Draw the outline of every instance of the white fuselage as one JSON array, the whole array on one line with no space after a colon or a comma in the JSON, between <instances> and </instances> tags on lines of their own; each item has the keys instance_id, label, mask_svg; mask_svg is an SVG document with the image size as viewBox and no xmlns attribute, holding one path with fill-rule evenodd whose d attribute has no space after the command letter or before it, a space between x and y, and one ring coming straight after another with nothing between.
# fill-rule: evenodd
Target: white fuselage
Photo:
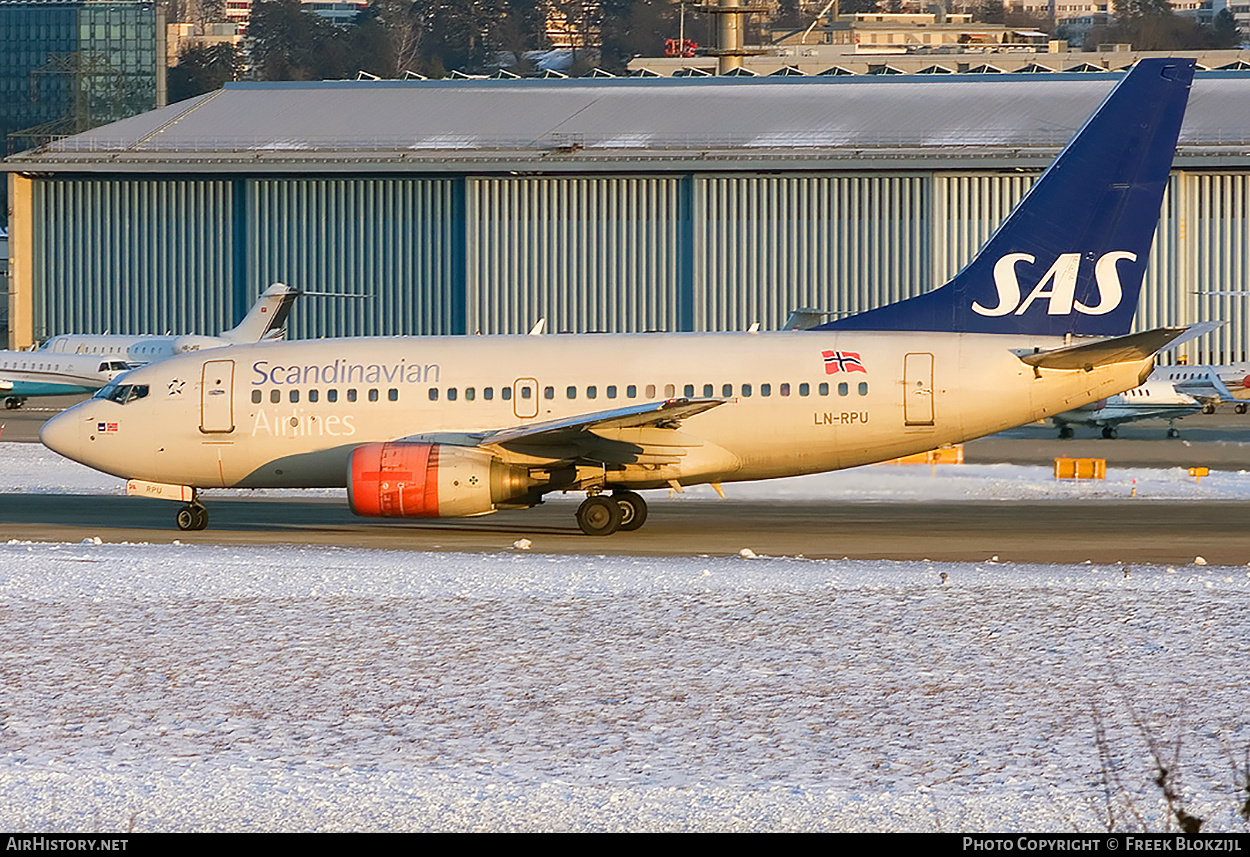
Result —
<instances>
[{"instance_id":1,"label":"white fuselage","mask_svg":"<svg viewBox=\"0 0 1250 857\"><path fill-rule=\"evenodd\" d=\"M1079 370L1033 369L1010 350L1061 346L1054 338L975 334L827 331L761 334L675 334L344 339L248 345L177 357L136 370L121 381L144 394L124 403L97 397L48 422L42 438L51 448L82 463L121 477L197 487L342 486L351 450L362 444L428 434L446 438L676 398L725 398L727 402L672 427L605 432L607 439L652 448L658 444L680 451L666 461L647 459L615 470L605 485L646 487L780 477L856 466L967 440L1065 411L1138 385L1153 364L1150 359ZM543 450L492 449L505 461L542 461ZM827 352L848 358L827 363Z\"/></svg>"},{"instance_id":2,"label":"white fuselage","mask_svg":"<svg viewBox=\"0 0 1250 857\"><path fill-rule=\"evenodd\" d=\"M1194 398L1177 390L1170 380L1149 380L1141 386L1055 416L1055 424L1072 424L1098 426L1107 426L1144 419L1176 419L1199 412L1203 405Z\"/></svg>"}]
</instances>

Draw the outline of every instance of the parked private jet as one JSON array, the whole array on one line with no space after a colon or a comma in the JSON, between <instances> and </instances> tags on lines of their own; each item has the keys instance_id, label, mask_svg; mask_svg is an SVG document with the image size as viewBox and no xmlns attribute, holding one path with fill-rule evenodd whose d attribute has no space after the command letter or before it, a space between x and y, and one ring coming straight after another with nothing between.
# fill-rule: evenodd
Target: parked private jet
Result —
<instances>
[{"instance_id":1,"label":"parked private jet","mask_svg":"<svg viewBox=\"0 0 1250 857\"><path fill-rule=\"evenodd\" d=\"M282 283L274 283L263 292L238 326L214 336L192 334L174 335L113 335L65 334L52 337L41 345L38 351L56 354L90 354L114 356L134 366L140 366L179 354L236 344L257 342L269 338L280 338L289 313L300 291Z\"/></svg>"},{"instance_id":2,"label":"parked private jet","mask_svg":"<svg viewBox=\"0 0 1250 857\"><path fill-rule=\"evenodd\" d=\"M0 395L4 395L5 409L17 409L26 398L33 396L57 396L93 393L121 374L133 368L124 361L90 355L56 354L44 354L38 351L0 351Z\"/></svg>"},{"instance_id":3,"label":"parked private jet","mask_svg":"<svg viewBox=\"0 0 1250 857\"><path fill-rule=\"evenodd\" d=\"M256 344L172 358L137 370L45 424L41 438L53 451L128 481L128 492L183 501L175 519L182 529L203 529L208 519L199 492L216 487L347 486L350 508L359 515L404 518L470 516L536 505L551 491L586 492L575 518L582 531L596 536L641 527L648 509L638 491L798 475L867 464L966 440L1054 415L1138 386L1147 378L1156 352L1196 333L1191 327L1129 333L1194 70L1193 59L1140 59L973 259L948 284L918 297L802 331L759 333L364 338Z\"/></svg>"},{"instance_id":4,"label":"parked private jet","mask_svg":"<svg viewBox=\"0 0 1250 857\"><path fill-rule=\"evenodd\" d=\"M1124 423L1148 419L1163 419L1169 421L1168 438L1180 437L1175 421L1203 410L1204 406L1199 400L1178 390L1174 384L1165 380L1148 380L1144 385L1055 416L1051 419L1058 429L1060 439L1073 438L1073 426L1087 426L1101 429L1102 438L1116 439L1120 425Z\"/></svg>"},{"instance_id":5,"label":"parked private jet","mask_svg":"<svg viewBox=\"0 0 1250 857\"><path fill-rule=\"evenodd\" d=\"M95 392L123 371L178 354L240 343L255 342L281 334L292 304L302 292L280 283L275 283L262 294L239 325L216 336L188 335L116 335L66 334L53 337L33 351L0 351L0 391L7 409L19 408L28 397L72 395Z\"/></svg>"}]
</instances>

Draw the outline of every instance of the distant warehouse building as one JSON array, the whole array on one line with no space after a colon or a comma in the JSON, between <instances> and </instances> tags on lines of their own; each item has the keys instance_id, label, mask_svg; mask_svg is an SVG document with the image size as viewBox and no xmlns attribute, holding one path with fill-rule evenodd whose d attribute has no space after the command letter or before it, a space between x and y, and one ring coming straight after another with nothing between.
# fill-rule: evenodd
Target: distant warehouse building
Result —
<instances>
[{"instance_id":1,"label":"distant warehouse building","mask_svg":"<svg viewBox=\"0 0 1250 857\"><path fill-rule=\"evenodd\" d=\"M728 330L779 326L796 306L854 313L940 285L968 259L1119 78L1111 73L800 78L620 79L242 84L90 131L10 158L10 341L15 347L65 331L216 331L232 325L264 286L279 280L310 290L368 294L368 300L308 299L292 314L293 337L523 332L542 317L553 331ZM1209 293L1250 289L1250 74L1204 71L1197 78L1138 316L1142 327L1221 318L1232 324L1190 346L1190 358L1223 361L1250 357L1247 297Z\"/></svg>"}]
</instances>

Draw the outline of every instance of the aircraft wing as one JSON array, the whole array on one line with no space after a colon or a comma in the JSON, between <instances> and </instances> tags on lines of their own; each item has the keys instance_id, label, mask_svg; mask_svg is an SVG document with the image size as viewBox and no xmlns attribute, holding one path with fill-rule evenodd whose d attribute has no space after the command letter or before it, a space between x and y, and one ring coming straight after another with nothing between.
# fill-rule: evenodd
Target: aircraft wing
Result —
<instances>
[{"instance_id":1,"label":"aircraft wing","mask_svg":"<svg viewBox=\"0 0 1250 857\"><path fill-rule=\"evenodd\" d=\"M402 440L436 442L464 446L498 446L522 453L555 460L570 460L582 458L623 463L671 463L687 454L688 448L701 443L662 431L677 429L682 421L729 402L724 398L681 398L630 406L569 417L474 433L439 433L410 436Z\"/></svg>"},{"instance_id":2,"label":"aircraft wing","mask_svg":"<svg viewBox=\"0 0 1250 857\"><path fill-rule=\"evenodd\" d=\"M1208 372L1202 375L1175 381L1174 386L1177 391L1205 403L1214 403L1233 402L1238 401L1230 390L1214 372Z\"/></svg>"}]
</instances>

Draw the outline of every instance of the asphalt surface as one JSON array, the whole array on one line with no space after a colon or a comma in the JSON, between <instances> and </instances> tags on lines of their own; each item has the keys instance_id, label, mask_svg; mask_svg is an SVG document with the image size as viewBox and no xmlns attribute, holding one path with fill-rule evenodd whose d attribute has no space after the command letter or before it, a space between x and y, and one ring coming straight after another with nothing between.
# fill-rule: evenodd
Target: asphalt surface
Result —
<instances>
[{"instance_id":1,"label":"asphalt surface","mask_svg":"<svg viewBox=\"0 0 1250 857\"><path fill-rule=\"evenodd\" d=\"M208 531L179 532L172 523L177 504L126 496L22 495L0 492L0 540L75 541L94 536L109 541L238 544L289 543L391 549L497 552L527 538L532 552L629 555L727 555L748 549L762 555L951 561L1080 562L1181 564L1201 556L1214 565L1250 564L1250 503L1124 500L1019 502L983 501L884 502L880 501L805 502L662 499L652 502L649 520L641 531L598 538L582 536L573 519L575 502L552 502L535 509L471 519L419 521L379 521L354 517L340 499L263 499L205 496L211 517ZM1250 417L1226 413L1186 418L1180 440L1165 439L1166 423L1143 422L1123 428L1119 440L1103 440L1090 430L1060 442L1050 426L1030 425L965 445L966 462L1048 464L1057 456L1106 458L1109 466L1204 466L1226 470L1250 470ZM56 410L24 409L0 413L1 441L36 439L39 425Z\"/></svg>"}]
</instances>

